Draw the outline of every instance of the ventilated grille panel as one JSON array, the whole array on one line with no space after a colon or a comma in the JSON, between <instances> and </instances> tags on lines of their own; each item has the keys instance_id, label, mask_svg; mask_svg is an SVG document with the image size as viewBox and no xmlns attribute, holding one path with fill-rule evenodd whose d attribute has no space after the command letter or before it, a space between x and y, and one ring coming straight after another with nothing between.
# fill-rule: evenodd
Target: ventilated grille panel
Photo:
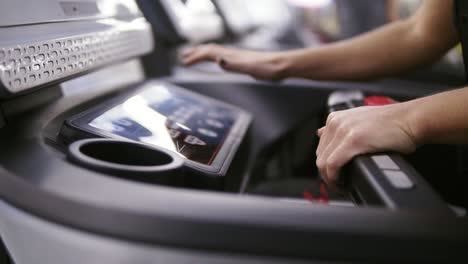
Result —
<instances>
[{"instance_id":1,"label":"ventilated grille panel","mask_svg":"<svg viewBox=\"0 0 468 264\"><path fill-rule=\"evenodd\" d=\"M12 93L16 93L37 86L59 79L73 75L100 66L116 61L142 54L151 50L152 46L152 38L150 26L123 30L121 29L112 29L101 32L46 41L13 46L13 47L0 48L0 76L4 87Z\"/></svg>"}]
</instances>

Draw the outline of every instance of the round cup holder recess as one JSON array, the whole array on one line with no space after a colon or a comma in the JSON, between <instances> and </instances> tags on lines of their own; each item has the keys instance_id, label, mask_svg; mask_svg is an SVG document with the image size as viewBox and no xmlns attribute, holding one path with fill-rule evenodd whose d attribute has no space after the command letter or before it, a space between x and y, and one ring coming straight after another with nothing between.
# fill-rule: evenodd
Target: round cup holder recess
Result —
<instances>
[{"instance_id":1,"label":"round cup holder recess","mask_svg":"<svg viewBox=\"0 0 468 264\"><path fill-rule=\"evenodd\" d=\"M71 161L81 166L100 172L131 180L148 182L161 183L172 185L178 185L183 177L183 171L182 170L184 163L183 159L175 153L158 147L154 147L139 143L129 141L112 139L85 139L77 141L71 144L68 149L67 158Z\"/></svg>"}]
</instances>

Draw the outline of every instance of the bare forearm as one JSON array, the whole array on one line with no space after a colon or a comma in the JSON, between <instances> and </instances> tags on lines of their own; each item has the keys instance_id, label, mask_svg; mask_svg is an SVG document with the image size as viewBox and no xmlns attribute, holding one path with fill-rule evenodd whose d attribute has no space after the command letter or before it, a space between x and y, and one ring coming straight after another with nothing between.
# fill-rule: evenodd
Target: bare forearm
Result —
<instances>
[{"instance_id":1,"label":"bare forearm","mask_svg":"<svg viewBox=\"0 0 468 264\"><path fill-rule=\"evenodd\" d=\"M421 46L422 41L415 40L416 34L409 31L413 28L407 26L408 21L396 22L382 28L359 37L318 48L312 48L300 51L295 51L288 54L291 63L286 75L290 77L296 77L320 80L362 80L371 79L398 74L421 65L428 63L440 56L442 54L429 53L429 50Z\"/></svg>"},{"instance_id":2,"label":"bare forearm","mask_svg":"<svg viewBox=\"0 0 468 264\"><path fill-rule=\"evenodd\" d=\"M323 80L363 80L395 75L435 61L457 42L457 38L453 24L453 19L450 1L428 0L416 16L405 20L392 23L376 30L355 38L320 47L283 53L286 67L284 73L285 77L296 77ZM441 17L436 24L432 21L435 16Z\"/></svg>"},{"instance_id":3,"label":"bare forearm","mask_svg":"<svg viewBox=\"0 0 468 264\"><path fill-rule=\"evenodd\" d=\"M404 103L405 115L410 128L412 131L416 142L420 144L427 143L437 143L452 144L468 143L468 88L464 88L457 90L451 91L427 97L422 98Z\"/></svg>"},{"instance_id":4,"label":"bare forearm","mask_svg":"<svg viewBox=\"0 0 468 264\"><path fill-rule=\"evenodd\" d=\"M407 41L408 29L404 22L397 22L378 30L349 40L336 43L317 48L312 48L301 51L290 52L289 57L291 61L291 66L288 71L288 76L324 80L355 80L376 78L385 75L403 71L407 68L409 55L405 50L414 50L412 43Z\"/></svg>"}]
</instances>

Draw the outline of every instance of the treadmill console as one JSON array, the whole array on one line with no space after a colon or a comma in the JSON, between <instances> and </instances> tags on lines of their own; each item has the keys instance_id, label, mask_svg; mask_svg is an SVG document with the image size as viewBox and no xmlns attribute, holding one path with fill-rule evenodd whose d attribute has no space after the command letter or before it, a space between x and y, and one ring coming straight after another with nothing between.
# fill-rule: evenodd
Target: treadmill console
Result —
<instances>
[{"instance_id":1,"label":"treadmill console","mask_svg":"<svg viewBox=\"0 0 468 264\"><path fill-rule=\"evenodd\" d=\"M88 72L93 69L141 55L151 51L153 47L153 41L150 24L141 15L135 2L122 0L117 1L103 0L95 0L74 2L53 0L38 1L16 0L2 0L2 5L9 7L0 9L0 74L0 96L4 97L26 92L35 88ZM28 10L35 10L30 12L25 12L26 6Z\"/></svg>"},{"instance_id":2,"label":"treadmill console","mask_svg":"<svg viewBox=\"0 0 468 264\"><path fill-rule=\"evenodd\" d=\"M224 175L228 168L237 148L245 134L251 118L248 113L238 108L192 92L168 83L156 81L151 81L145 83L134 92L111 100L69 119L61 133L68 142L87 137L103 137L127 139L167 149L176 152L186 160L186 165L196 170L215 175Z\"/></svg>"}]
</instances>

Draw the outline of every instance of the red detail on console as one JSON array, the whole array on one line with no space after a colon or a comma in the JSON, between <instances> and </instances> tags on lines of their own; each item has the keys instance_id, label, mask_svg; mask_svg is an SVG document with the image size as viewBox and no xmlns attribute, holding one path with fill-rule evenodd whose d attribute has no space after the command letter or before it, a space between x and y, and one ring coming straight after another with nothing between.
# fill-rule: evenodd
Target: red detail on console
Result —
<instances>
[{"instance_id":1,"label":"red detail on console","mask_svg":"<svg viewBox=\"0 0 468 264\"><path fill-rule=\"evenodd\" d=\"M304 199L308 200L315 203L323 203L325 204L329 202L328 192L324 183L323 182L320 186L320 190L321 196L317 198L311 193L307 191L304 191L303 194Z\"/></svg>"},{"instance_id":2,"label":"red detail on console","mask_svg":"<svg viewBox=\"0 0 468 264\"><path fill-rule=\"evenodd\" d=\"M391 98L384 96L369 96L364 99L364 104L367 106L380 106L384 105L393 104L397 102Z\"/></svg>"}]
</instances>

